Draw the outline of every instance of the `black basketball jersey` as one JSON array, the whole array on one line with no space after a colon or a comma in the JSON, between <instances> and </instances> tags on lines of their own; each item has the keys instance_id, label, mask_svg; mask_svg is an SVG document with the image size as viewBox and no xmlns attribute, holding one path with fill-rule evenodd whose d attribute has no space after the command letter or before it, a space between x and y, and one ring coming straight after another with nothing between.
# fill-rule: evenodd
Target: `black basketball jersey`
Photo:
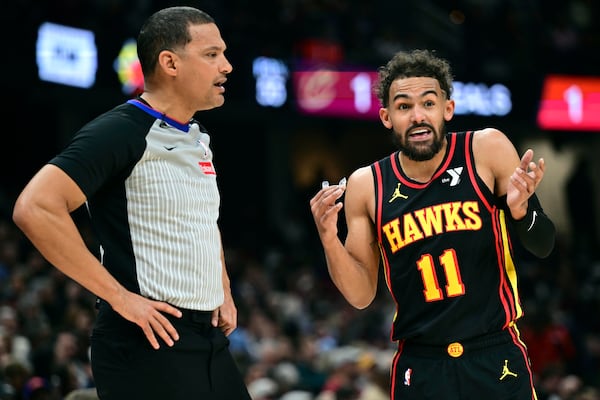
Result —
<instances>
[{"instance_id":1,"label":"black basketball jersey","mask_svg":"<svg viewBox=\"0 0 600 400\"><path fill-rule=\"evenodd\" d=\"M477 174L472 153L473 132L447 133L448 146L442 163L429 182L419 183L407 177L401 169L398 151L371 165L375 181L375 225L387 285L397 306L391 334L393 340L409 339L427 344L446 344L454 340L469 338L504 328L523 315L517 291L517 278L504 210L500 208L497 199Z\"/></svg>"}]
</instances>

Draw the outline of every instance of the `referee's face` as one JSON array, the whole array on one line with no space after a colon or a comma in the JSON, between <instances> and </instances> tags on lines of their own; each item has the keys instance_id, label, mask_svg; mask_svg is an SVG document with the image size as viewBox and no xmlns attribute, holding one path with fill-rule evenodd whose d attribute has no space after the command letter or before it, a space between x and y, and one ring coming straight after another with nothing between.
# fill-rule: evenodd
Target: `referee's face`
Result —
<instances>
[{"instance_id":1,"label":"referee's face","mask_svg":"<svg viewBox=\"0 0 600 400\"><path fill-rule=\"evenodd\" d=\"M218 27L212 23L192 25L188 28L192 39L184 48L176 52L178 57L176 83L178 90L189 104L194 107L194 111L208 110L223 105L225 100L224 96L226 77L233 69L225 55L226 45L220 34Z\"/></svg>"}]
</instances>

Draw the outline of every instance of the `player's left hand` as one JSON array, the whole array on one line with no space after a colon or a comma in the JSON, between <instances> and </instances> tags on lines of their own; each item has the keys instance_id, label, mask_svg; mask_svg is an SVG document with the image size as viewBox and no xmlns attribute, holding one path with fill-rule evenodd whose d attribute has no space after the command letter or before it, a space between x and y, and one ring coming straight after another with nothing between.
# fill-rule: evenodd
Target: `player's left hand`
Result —
<instances>
[{"instance_id":1,"label":"player's left hand","mask_svg":"<svg viewBox=\"0 0 600 400\"><path fill-rule=\"evenodd\" d=\"M533 151L529 148L522 156L520 164L510 177L507 189L507 204L511 211L512 217L517 220L521 219L527 214L528 200L536 190L544 175L545 166L544 159L540 158L537 164L533 161Z\"/></svg>"}]
</instances>

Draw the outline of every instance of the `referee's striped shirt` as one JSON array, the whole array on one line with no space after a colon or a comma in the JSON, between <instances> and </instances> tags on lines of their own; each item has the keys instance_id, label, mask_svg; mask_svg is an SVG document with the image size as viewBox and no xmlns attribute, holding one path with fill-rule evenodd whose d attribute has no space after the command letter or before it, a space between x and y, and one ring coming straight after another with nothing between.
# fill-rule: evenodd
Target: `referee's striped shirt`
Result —
<instances>
[{"instance_id":1,"label":"referee's striped shirt","mask_svg":"<svg viewBox=\"0 0 600 400\"><path fill-rule=\"evenodd\" d=\"M85 194L92 227L100 246L100 261L126 288L149 298L167 302L179 307L197 310L213 310L223 303L223 295L220 233L217 224L220 200L210 146L210 137L198 123L180 123L135 100L131 100L100 116L83 127L74 137L69 145L50 162L60 168L74 180Z\"/></svg>"}]
</instances>

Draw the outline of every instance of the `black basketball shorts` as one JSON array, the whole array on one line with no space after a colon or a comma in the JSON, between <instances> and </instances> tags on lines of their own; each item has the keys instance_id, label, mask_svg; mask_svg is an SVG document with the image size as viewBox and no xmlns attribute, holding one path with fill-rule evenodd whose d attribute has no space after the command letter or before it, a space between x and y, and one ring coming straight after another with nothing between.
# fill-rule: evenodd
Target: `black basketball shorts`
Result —
<instances>
[{"instance_id":1,"label":"black basketball shorts","mask_svg":"<svg viewBox=\"0 0 600 400\"><path fill-rule=\"evenodd\" d=\"M392 400L440 400L536 400L537 396L534 387L530 362L525 345L519 339L518 332L514 327L501 332L462 342L452 342L444 346L429 346L402 341L392 363Z\"/></svg>"}]
</instances>

